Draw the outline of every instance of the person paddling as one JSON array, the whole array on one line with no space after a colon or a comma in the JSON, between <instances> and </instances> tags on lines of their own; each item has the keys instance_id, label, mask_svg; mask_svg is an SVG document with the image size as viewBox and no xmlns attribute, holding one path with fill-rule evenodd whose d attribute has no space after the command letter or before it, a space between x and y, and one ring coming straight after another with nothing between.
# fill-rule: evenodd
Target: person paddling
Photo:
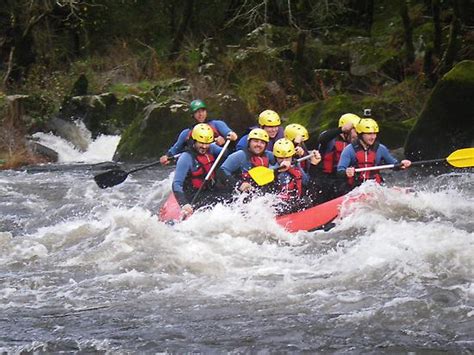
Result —
<instances>
[{"instance_id":1,"label":"person paddling","mask_svg":"<svg viewBox=\"0 0 474 355\"><path fill-rule=\"evenodd\" d=\"M195 99L190 104L190 110L194 119L195 119L197 123L207 123L213 131L214 136L213 140L220 146L224 145L226 138L232 141L236 141L238 137L236 133L230 129L224 121L220 120L207 120L208 114L206 103L199 99ZM187 140L191 137L192 128L187 128L180 133L177 140L166 154L160 157L160 164L166 165L170 163L170 158L177 154L182 152L185 148Z\"/></svg>"},{"instance_id":2,"label":"person paddling","mask_svg":"<svg viewBox=\"0 0 474 355\"><path fill-rule=\"evenodd\" d=\"M172 185L172 189L177 201L181 207L182 214L186 216L192 214L195 208L208 204L212 201L213 196L212 192L214 185L214 172L211 176L210 181L202 188L199 200L191 205L194 196L205 182L205 176L209 171L222 148L214 144L214 133L210 125L203 123L199 123L193 128L187 149L179 156L177 163Z\"/></svg>"},{"instance_id":3,"label":"person paddling","mask_svg":"<svg viewBox=\"0 0 474 355\"><path fill-rule=\"evenodd\" d=\"M284 131L281 125L281 120L279 115L275 111L271 110L266 110L261 112L258 118L258 123L260 128L266 131L269 137L269 141L267 143L266 150L272 151L274 143L279 139L284 137ZM248 134L241 137L236 146L236 150L241 150L247 148ZM258 127L253 127L250 129L258 128Z\"/></svg>"},{"instance_id":4,"label":"person paddling","mask_svg":"<svg viewBox=\"0 0 474 355\"><path fill-rule=\"evenodd\" d=\"M247 145L243 150L239 150L229 155L221 166L217 172L218 180L225 188L230 189L236 188L241 192L248 192L258 186L253 183L252 179L248 173L249 169L259 166L268 167L273 165L277 162L272 152L266 150L268 144L270 140L268 133L264 129L256 128L251 130L247 137Z\"/></svg>"},{"instance_id":5,"label":"person paddling","mask_svg":"<svg viewBox=\"0 0 474 355\"><path fill-rule=\"evenodd\" d=\"M376 121L371 118L362 118L356 125L355 129L357 134L357 139L343 150L337 168L337 173L348 178L348 183L350 188L357 186L368 180L373 180L381 184L383 180L378 170L373 170L361 172L356 174L355 169L377 166L382 163L389 164L398 164L398 160L392 156L386 146L377 141L377 136L379 132L379 127ZM406 169L411 165L411 161L405 159L400 162L400 169Z\"/></svg>"},{"instance_id":6,"label":"person paddling","mask_svg":"<svg viewBox=\"0 0 474 355\"><path fill-rule=\"evenodd\" d=\"M304 171L300 165L293 165L293 158L296 153L294 144L289 139L283 138L274 143L273 152L279 167L275 172L275 181L274 186L275 192L283 203L277 207L278 212L283 213L288 213L297 211L311 206L311 202L304 194L304 188L309 182L309 175ZM321 161L321 157L318 151L315 150L310 152L311 156L310 161L310 166L314 167Z\"/></svg>"}]
</instances>

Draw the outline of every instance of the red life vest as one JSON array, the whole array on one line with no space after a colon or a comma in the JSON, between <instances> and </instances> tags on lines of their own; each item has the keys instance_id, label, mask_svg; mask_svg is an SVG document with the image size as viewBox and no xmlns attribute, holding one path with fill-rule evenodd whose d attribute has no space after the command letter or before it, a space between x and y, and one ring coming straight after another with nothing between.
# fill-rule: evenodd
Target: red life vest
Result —
<instances>
[{"instance_id":1,"label":"red life vest","mask_svg":"<svg viewBox=\"0 0 474 355\"><path fill-rule=\"evenodd\" d=\"M214 138L216 138L220 136L221 135L220 133L212 123L208 122L203 122L209 125L213 131L214 134ZM187 140L191 139L192 135L192 131L194 127L194 126L190 128L186 139Z\"/></svg>"},{"instance_id":2,"label":"red life vest","mask_svg":"<svg viewBox=\"0 0 474 355\"><path fill-rule=\"evenodd\" d=\"M261 166L268 167L269 165L269 159L267 155L265 154L261 156L257 156L253 155L249 157L250 153L247 153L248 158L250 163L251 163L252 168L254 167ZM242 172L242 179L245 181L253 181L253 180L248 173L249 172Z\"/></svg>"},{"instance_id":3,"label":"red life vest","mask_svg":"<svg viewBox=\"0 0 474 355\"><path fill-rule=\"evenodd\" d=\"M335 172L338 163L340 159L341 154L343 150L348 144L341 139L335 139L333 142L332 147L324 154L322 158L323 170L324 173L331 174Z\"/></svg>"},{"instance_id":4,"label":"red life vest","mask_svg":"<svg viewBox=\"0 0 474 355\"><path fill-rule=\"evenodd\" d=\"M199 189L203 184L206 176L215 161L215 157L211 154L207 153L206 154L192 155L197 162L199 166L195 171L191 171L191 183L194 189ZM210 178L213 179L215 172L213 172Z\"/></svg>"},{"instance_id":5,"label":"red life vest","mask_svg":"<svg viewBox=\"0 0 474 355\"><path fill-rule=\"evenodd\" d=\"M356 163L355 167L360 168L371 167L376 166L376 156L379 145L377 142L371 147L366 150L358 142L352 144L355 151ZM374 180L378 183L381 183L383 180L380 174L379 170L372 170L358 173L353 177L349 179L349 183L352 187L357 181L357 184L360 184L368 180Z\"/></svg>"},{"instance_id":6,"label":"red life vest","mask_svg":"<svg viewBox=\"0 0 474 355\"><path fill-rule=\"evenodd\" d=\"M291 175L291 179L289 183L283 186L279 186L280 191L278 195L282 200L289 200L295 198L301 197L303 193L302 179L303 175L301 170L295 167L291 167L286 171Z\"/></svg>"}]
</instances>

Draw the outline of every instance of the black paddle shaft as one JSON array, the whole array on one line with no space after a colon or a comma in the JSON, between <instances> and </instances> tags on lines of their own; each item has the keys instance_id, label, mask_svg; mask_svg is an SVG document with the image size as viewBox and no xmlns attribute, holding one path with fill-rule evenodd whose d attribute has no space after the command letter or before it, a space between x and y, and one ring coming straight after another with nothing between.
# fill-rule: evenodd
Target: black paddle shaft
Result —
<instances>
[{"instance_id":1,"label":"black paddle shaft","mask_svg":"<svg viewBox=\"0 0 474 355\"><path fill-rule=\"evenodd\" d=\"M415 166L424 165L433 164L441 162L446 162L446 158L441 158L439 159L426 160L416 161L411 163L411 166Z\"/></svg>"},{"instance_id":2,"label":"black paddle shaft","mask_svg":"<svg viewBox=\"0 0 474 355\"><path fill-rule=\"evenodd\" d=\"M99 187L104 189L110 187L117 185L123 182L127 177L131 173L138 171L160 164L158 160L157 162L151 163L131 170L127 172L123 170L119 169L115 169L96 175L94 179Z\"/></svg>"}]
</instances>

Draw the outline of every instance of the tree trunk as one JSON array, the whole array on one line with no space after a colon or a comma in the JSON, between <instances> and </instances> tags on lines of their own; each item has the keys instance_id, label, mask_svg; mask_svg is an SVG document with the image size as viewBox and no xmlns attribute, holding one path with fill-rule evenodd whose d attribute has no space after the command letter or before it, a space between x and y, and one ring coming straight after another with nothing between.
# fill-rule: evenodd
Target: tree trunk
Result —
<instances>
[{"instance_id":1,"label":"tree trunk","mask_svg":"<svg viewBox=\"0 0 474 355\"><path fill-rule=\"evenodd\" d=\"M442 31L440 15L440 0L432 0L431 5L433 20L434 29L433 50L435 55L439 56L441 53Z\"/></svg>"},{"instance_id":2,"label":"tree trunk","mask_svg":"<svg viewBox=\"0 0 474 355\"><path fill-rule=\"evenodd\" d=\"M436 71L439 78L440 77L451 69L455 60L459 46L459 42L458 37L461 31L461 23L459 9L458 4L459 4L458 0L453 0L453 14L452 21L450 27L449 37L447 46L442 58Z\"/></svg>"},{"instance_id":3,"label":"tree trunk","mask_svg":"<svg viewBox=\"0 0 474 355\"><path fill-rule=\"evenodd\" d=\"M374 8L374 0L368 0L364 3L366 4L365 11L365 17L364 15L365 21L365 27L369 35L370 35L373 22Z\"/></svg>"},{"instance_id":4,"label":"tree trunk","mask_svg":"<svg viewBox=\"0 0 474 355\"><path fill-rule=\"evenodd\" d=\"M405 60L407 65L413 63L415 58L413 41L412 28L411 22L409 16L407 2L406 0L399 0L400 8L400 14L402 19L404 30L405 55Z\"/></svg>"},{"instance_id":5,"label":"tree trunk","mask_svg":"<svg viewBox=\"0 0 474 355\"><path fill-rule=\"evenodd\" d=\"M298 34L296 49L296 60L298 63L302 63L303 61L305 47L306 37L306 33L302 31L301 30Z\"/></svg>"},{"instance_id":6,"label":"tree trunk","mask_svg":"<svg viewBox=\"0 0 474 355\"><path fill-rule=\"evenodd\" d=\"M193 12L194 4L194 0L187 0L183 15L182 20L177 30L171 46L171 51L169 55L169 60L173 60L177 58L183 41L185 33L189 25Z\"/></svg>"}]
</instances>

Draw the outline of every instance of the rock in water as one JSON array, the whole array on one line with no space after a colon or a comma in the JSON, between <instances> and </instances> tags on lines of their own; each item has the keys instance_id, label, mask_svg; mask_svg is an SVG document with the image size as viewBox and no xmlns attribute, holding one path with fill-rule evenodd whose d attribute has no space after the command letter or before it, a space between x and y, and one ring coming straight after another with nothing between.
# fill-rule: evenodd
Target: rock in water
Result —
<instances>
[{"instance_id":1,"label":"rock in water","mask_svg":"<svg viewBox=\"0 0 474 355\"><path fill-rule=\"evenodd\" d=\"M459 63L440 80L433 90L415 125L408 135L405 145L405 152L408 159L417 160L446 157L453 151L457 149L472 146L474 142L474 106L472 102L474 95L474 61L464 61Z\"/></svg>"}]
</instances>

